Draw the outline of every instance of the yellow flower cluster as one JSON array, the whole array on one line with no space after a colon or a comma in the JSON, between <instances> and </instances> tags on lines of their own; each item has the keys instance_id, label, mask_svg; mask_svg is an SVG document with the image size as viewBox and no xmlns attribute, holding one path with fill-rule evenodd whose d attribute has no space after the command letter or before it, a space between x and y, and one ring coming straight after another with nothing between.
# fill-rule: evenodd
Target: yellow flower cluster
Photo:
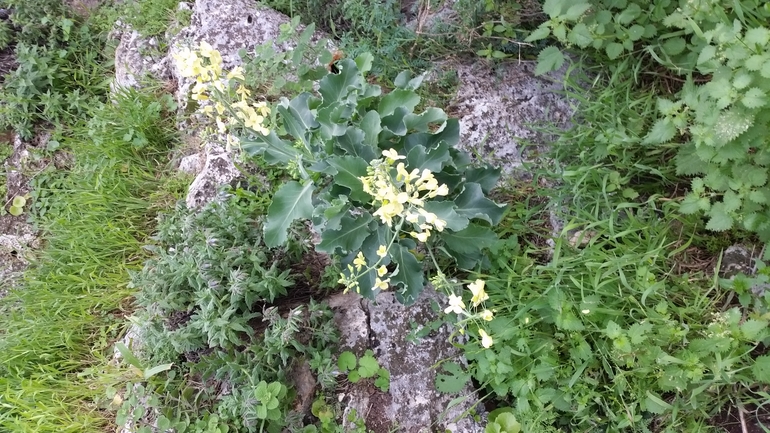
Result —
<instances>
[{"instance_id":1,"label":"yellow flower cluster","mask_svg":"<svg viewBox=\"0 0 770 433\"><path fill-rule=\"evenodd\" d=\"M379 208L373 213L391 228L394 224L394 218L401 218L410 223L420 231L412 230L408 234L422 242L426 242L430 236L431 230L443 231L446 226L446 221L440 219L433 213L427 211L423 208L425 199L434 198L438 196L445 196L449 193L448 188L445 184L439 185L432 172L428 169L407 171L403 162L396 162L407 158L393 149L382 151L383 159L373 161L368 169L368 175L360 178L363 185L363 190L374 198L374 204ZM395 177L392 175L395 163Z\"/></svg>"},{"instance_id":2,"label":"yellow flower cluster","mask_svg":"<svg viewBox=\"0 0 770 433\"><path fill-rule=\"evenodd\" d=\"M342 284L346 287L345 291L351 288L355 289L357 293L360 293L360 285L357 279L357 275L361 275L373 269L375 269L377 275L372 291L381 290L386 290L389 288L390 278L382 279L388 272L387 266L381 264L382 260L387 254L387 246L381 245L378 250L377 253L380 258L377 262L370 266L367 263L363 253L359 251L352 264L348 264L349 277L342 273L338 283Z\"/></svg>"},{"instance_id":3,"label":"yellow flower cluster","mask_svg":"<svg viewBox=\"0 0 770 433\"><path fill-rule=\"evenodd\" d=\"M243 84L244 79L242 67L237 66L222 79L223 61L220 53L206 42L202 41L197 52L186 47L173 56L179 67L182 75L196 80L191 92L191 99L202 102L210 100L213 96L213 105L205 105L200 111L216 121L218 131L225 134L231 125L240 124L249 129L268 136L269 131L263 124L270 111L265 102L249 101L251 93ZM239 99L237 102L232 102L227 91L232 81L236 81L235 92Z\"/></svg>"},{"instance_id":4,"label":"yellow flower cluster","mask_svg":"<svg viewBox=\"0 0 770 433\"><path fill-rule=\"evenodd\" d=\"M468 318L462 321L479 318L485 321L489 321L493 320L494 316L493 312L485 308L480 313L472 314L466 310L466 306L461 296L450 293L449 295L448 306L444 309L445 314L453 313ZM480 305L489 298L485 290L485 281L478 279L467 286L471 293L471 304L474 308ZM493 340L484 329L479 328L478 332L481 339L481 344L484 348L488 348L492 346ZM446 282L440 281L436 281L439 283L433 285L441 285Z\"/></svg>"}]
</instances>

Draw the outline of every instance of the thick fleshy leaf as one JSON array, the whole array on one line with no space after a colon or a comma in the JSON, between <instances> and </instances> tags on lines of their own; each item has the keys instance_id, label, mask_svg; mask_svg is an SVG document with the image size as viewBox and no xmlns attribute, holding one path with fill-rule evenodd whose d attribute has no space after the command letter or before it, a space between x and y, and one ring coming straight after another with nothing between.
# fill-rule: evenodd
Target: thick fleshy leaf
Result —
<instances>
[{"instance_id":1,"label":"thick fleshy leaf","mask_svg":"<svg viewBox=\"0 0 770 433\"><path fill-rule=\"evenodd\" d=\"M423 73L413 78L410 71L406 70L399 73L394 81L394 86L399 89L415 90L420 86L426 74L427 73Z\"/></svg>"},{"instance_id":2,"label":"thick fleshy leaf","mask_svg":"<svg viewBox=\"0 0 770 433\"><path fill-rule=\"evenodd\" d=\"M380 156L377 148L366 144L365 134L363 130L353 127L348 127L346 133L342 136L336 138L338 148L342 150L348 155L360 157L367 161L370 161Z\"/></svg>"},{"instance_id":3,"label":"thick fleshy leaf","mask_svg":"<svg viewBox=\"0 0 770 433\"><path fill-rule=\"evenodd\" d=\"M506 206L497 204L485 197L481 187L478 183L467 182L464 186L463 190L455 200L457 206L456 210L458 214L471 219L478 218L486 221L493 225L498 224L502 218L504 214Z\"/></svg>"},{"instance_id":4,"label":"thick fleshy leaf","mask_svg":"<svg viewBox=\"0 0 770 433\"><path fill-rule=\"evenodd\" d=\"M423 146L415 146L407 153L407 162L410 169L416 168L421 170L426 169L430 170L432 172L440 172L443 168L444 164L451 160L449 152L449 146L444 142L440 142L435 148L427 149Z\"/></svg>"},{"instance_id":5,"label":"thick fleshy leaf","mask_svg":"<svg viewBox=\"0 0 770 433\"><path fill-rule=\"evenodd\" d=\"M366 213L358 217L344 216L338 230L327 230L323 232L321 243L317 246L317 250L322 252L333 253L336 251L340 251L344 254L356 251L360 248L363 242L371 233L370 225L372 218L370 214Z\"/></svg>"},{"instance_id":6,"label":"thick fleshy leaf","mask_svg":"<svg viewBox=\"0 0 770 433\"><path fill-rule=\"evenodd\" d=\"M489 194L492 188L494 188L501 175L501 170L498 168L483 167L481 168L472 168L466 171L466 182L478 183L485 194Z\"/></svg>"},{"instance_id":7,"label":"thick fleshy leaf","mask_svg":"<svg viewBox=\"0 0 770 433\"><path fill-rule=\"evenodd\" d=\"M265 136L257 135L251 140L244 140L241 146L244 151L251 156L263 154L266 162L270 164L285 164L296 159L300 155L299 151L295 148L287 141L281 139L276 135L274 131L270 131L269 135Z\"/></svg>"},{"instance_id":8,"label":"thick fleshy leaf","mask_svg":"<svg viewBox=\"0 0 770 433\"><path fill-rule=\"evenodd\" d=\"M404 119L409 112L403 107L397 107L393 113L387 116L382 117L381 122L383 129L397 136L404 136L407 132L407 128ZM380 139L383 138L381 135Z\"/></svg>"},{"instance_id":9,"label":"thick fleshy leaf","mask_svg":"<svg viewBox=\"0 0 770 433\"><path fill-rule=\"evenodd\" d=\"M268 214L264 230L265 232L264 241L267 247L276 247L285 244L287 237L287 230L293 221L303 218L311 218L313 213L312 196L314 185L311 181L303 185L295 181L291 181L281 186L274 196L271 204L268 209Z\"/></svg>"},{"instance_id":10,"label":"thick fleshy leaf","mask_svg":"<svg viewBox=\"0 0 770 433\"><path fill-rule=\"evenodd\" d=\"M464 229L468 226L469 222L468 218L457 214L455 210L455 203L452 201L429 201L424 204L424 209L429 212L433 213L440 219L446 222L448 229L456 232Z\"/></svg>"},{"instance_id":11,"label":"thick fleshy leaf","mask_svg":"<svg viewBox=\"0 0 770 433\"><path fill-rule=\"evenodd\" d=\"M350 59L343 59L337 62L337 66L340 71L338 74L328 74L319 82L319 92L323 97L323 101L322 106L326 106L343 99L347 96L351 88L361 88L363 80L354 61Z\"/></svg>"},{"instance_id":12,"label":"thick fleshy leaf","mask_svg":"<svg viewBox=\"0 0 770 433\"><path fill-rule=\"evenodd\" d=\"M398 264L397 273L391 279L391 284L398 286L401 289L396 292L396 297L403 305L410 305L415 302L424 288L424 277L422 267L417 259L408 248L398 244L391 245L390 255L394 263Z\"/></svg>"},{"instance_id":13,"label":"thick fleshy leaf","mask_svg":"<svg viewBox=\"0 0 770 433\"><path fill-rule=\"evenodd\" d=\"M318 119L322 139L328 140L335 137L344 135L347 131L349 120L354 111L354 107L349 104L337 102L328 106L318 109Z\"/></svg>"},{"instance_id":14,"label":"thick fleshy leaf","mask_svg":"<svg viewBox=\"0 0 770 433\"><path fill-rule=\"evenodd\" d=\"M464 229L457 232L444 232L439 235L448 248L459 253L469 254L478 252L483 248L487 248L491 246L497 241L497 237L491 229L474 224L470 224Z\"/></svg>"},{"instance_id":15,"label":"thick fleshy leaf","mask_svg":"<svg viewBox=\"0 0 770 433\"><path fill-rule=\"evenodd\" d=\"M419 102L421 98L412 90L397 89L392 91L382 98L377 111L379 112L380 116L385 117L394 113L397 108L402 108L411 113Z\"/></svg>"},{"instance_id":16,"label":"thick fleshy leaf","mask_svg":"<svg viewBox=\"0 0 770 433\"><path fill-rule=\"evenodd\" d=\"M406 116L405 121L406 127L410 130L414 130L418 132L427 132L431 124L443 124L447 119L446 113L441 109L434 107L430 107L420 114L410 114Z\"/></svg>"},{"instance_id":17,"label":"thick fleshy leaf","mask_svg":"<svg viewBox=\"0 0 770 433\"><path fill-rule=\"evenodd\" d=\"M309 107L308 100L313 96L308 93L303 93L289 101L285 97L278 106L277 109L283 120L286 131L296 139L302 140L303 144L307 147L309 134L312 130L316 129L319 125Z\"/></svg>"},{"instance_id":18,"label":"thick fleshy leaf","mask_svg":"<svg viewBox=\"0 0 770 433\"><path fill-rule=\"evenodd\" d=\"M376 111L372 110L365 114L359 123L359 126L365 135L364 144L373 148L376 148L378 144L378 136L382 130L380 114Z\"/></svg>"},{"instance_id":19,"label":"thick fleshy leaf","mask_svg":"<svg viewBox=\"0 0 770 433\"><path fill-rule=\"evenodd\" d=\"M363 191L363 185L359 177L366 176L367 172L368 164L364 159L354 156L333 156L326 160L329 165L335 169L334 179L335 183L341 185L350 189L350 197L354 200L365 202L371 201L371 196Z\"/></svg>"}]
</instances>

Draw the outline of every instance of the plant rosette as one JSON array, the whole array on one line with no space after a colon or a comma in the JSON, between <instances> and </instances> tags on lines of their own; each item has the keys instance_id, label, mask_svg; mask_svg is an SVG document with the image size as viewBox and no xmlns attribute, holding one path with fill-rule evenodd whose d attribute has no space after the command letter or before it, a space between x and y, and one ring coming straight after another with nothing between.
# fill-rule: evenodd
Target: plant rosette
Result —
<instances>
[{"instance_id":1,"label":"plant rosette","mask_svg":"<svg viewBox=\"0 0 770 433\"><path fill-rule=\"evenodd\" d=\"M343 268L339 282L368 298L393 287L398 300L405 304L413 304L425 286L423 259L427 255L438 268L435 252L453 258L459 268L472 269L482 262L484 249L497 241L491 227L501 221L505 208L486 197L500 176L499 168L473 167L468 154L455 148L459 141L459 121L448 117L443 110L433 107L414 113L420 99L415 90L422 82L423 76L412 77L409 72L401 72L394 81L395 89L384 95L380 87L366 82L365 75L371 68L372 56L366 52L354 60L344 58L336 63L338 73L328 73L320 79L317 95L305 92L290 100L282 98L276 109L283 129L265 134L254 131L242 137L240 146L248 155L262 155L268 163L292 168L298 178L281 186L274 196L265 224L265 244L275 247L286 243L288 227L297 219L310 219L321 238L316 249L340 260Z\"/></svg>"}]
</instances>

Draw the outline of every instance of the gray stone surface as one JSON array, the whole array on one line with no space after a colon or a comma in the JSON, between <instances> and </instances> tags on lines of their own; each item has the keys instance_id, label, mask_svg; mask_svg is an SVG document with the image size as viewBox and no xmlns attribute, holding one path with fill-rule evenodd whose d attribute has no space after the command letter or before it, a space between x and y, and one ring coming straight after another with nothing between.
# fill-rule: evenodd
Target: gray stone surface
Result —
<instances>
[{"instance_id":1,"label":"gray stone surface","mask_svg":"<svg viewBox=\"0 0 770 433\"><path fill-rule=\"evenodd\" d=\"M407 338L412 331L412 324L423 326L440 317L431 304L445 305L444 297L431 288L427 288L415 305L406 307L397 302L393 293L383 292L377 298L376 303L365 300L354 294L337 295L330 302L335 311L335 318L342 334L341 348L352 350L360 356L367 349L371 349L382 367L390 371L390 391L384 394L365 381L352 385L342 397L347 415L352 409L366 421L367 427L375 433L395 431L407 433L438 432L480 432L484 429L470 417L462 415L478 402L479 398L470 386L457 394L444 394L437 391L435 386L436 366L439 362L449 360L464 364L460 350L449 342L453 330L447 323L415 343ZM450 402L459 397L468 397L451 407Z\"/></svg>"},{"instance_id":2,"label":"gray stone surface","mask_svg":"<svg viewBox=\"0 0 770 433\"><path fill-rule=\"evenodd\" d=\"M118 23L110 36L119 40L115 54L115 76L110 88L114 92L121 88L139 88L142 79L149 76L161 80L170 79L169 59L160 52L158 38L146 38L128 26Z\"/></svg>"},{"instance_id":3,"label":"gray stone surface","mask_svg":"<svg viewBox=\"0 0 770 433\"><path fill-rule=\"evenodd\" d=\"M202 169L189 188L186 200L187 207L191 209L198 208L212 200L217 194L219 188L224 185L228 184L240 176L240 173L234 164L229 154L220 146L210 143L207 147L206 161Z\"/></svg>"},{"instance_id":4,"label":"gray stone surface","mask_svg":"<svg viewBox=\"0 0 770 433\"><path fill-rule=\"evenodd\" d=\"M563 96L555 93L563 88L559 73L542 77L534 77L535 62L505 62L494 68L484 61L458 65L457 72L460 85L454 103L461 125L461 147L487 162L501 167L510 175L527 157L522 151L522 143L528 142L543 146L549 143L549 137L534 131L532 126L546 122L564 128L569 127L574 110L569 101Z\"/></svg>"}]
</instances>

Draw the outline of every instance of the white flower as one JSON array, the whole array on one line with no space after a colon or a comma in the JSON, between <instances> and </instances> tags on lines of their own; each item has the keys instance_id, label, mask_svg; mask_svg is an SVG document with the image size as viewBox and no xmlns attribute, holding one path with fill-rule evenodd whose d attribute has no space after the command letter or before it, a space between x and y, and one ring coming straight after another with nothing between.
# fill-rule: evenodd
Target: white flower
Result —
<instances>
[{"instance_id":1,"label":"white flower","mask_svg":"<svg viewBox=\"0 0 770 433\"><path fill-rule=\"evenodd\" d=\"M491 310L485 309L480 313L480 317L484 320L487 321L492 321L494 316Z\"/></svg>"},{"instance_id":2,"label":"white flower","mask_svg":"<svg viewBox=\"0 0 770 433\"><path fill-rule=\"evenodd\" d=\"M387 247L384 245L380 245L376 253L379 257L385 257L387 254Z\"/></svg>"},{"instance_id":3,"label":"white flower","mask_svg":"<svg viewBox=\"0 0 770 433\"><path fill-rule=\"evenodd\" d=\"M492 346L493 344L493 340L483 329L479 329L478 332L482 339L481 344L484 348L488 348Z\"/></svg>"},{"instance_id":4,"label":"white flower","mask_svg":"<svg viewBox=\"0 0 770 433\"><path fill-rule=\"evenodd\" d=\"M450 294L448 304L450 305L444 310L445 314L449 314L451 312L458 314L463 314L465 307L464 301L463 303L462 298L453 294Z\"/></svg>"},{"instance_id":5,"label":"white flower","mask_svg":"<svg viewBox=\"0 0 770 433\"><path fill-rule=\"evenodd\" d=\"M471 301L474 307L478 306L482 302L489 298L488 294L484 291L485 283L482 279L477 279L476 281L468 285L468 288L472 291L473 296Z\"/></svg>"}]
</instances>

